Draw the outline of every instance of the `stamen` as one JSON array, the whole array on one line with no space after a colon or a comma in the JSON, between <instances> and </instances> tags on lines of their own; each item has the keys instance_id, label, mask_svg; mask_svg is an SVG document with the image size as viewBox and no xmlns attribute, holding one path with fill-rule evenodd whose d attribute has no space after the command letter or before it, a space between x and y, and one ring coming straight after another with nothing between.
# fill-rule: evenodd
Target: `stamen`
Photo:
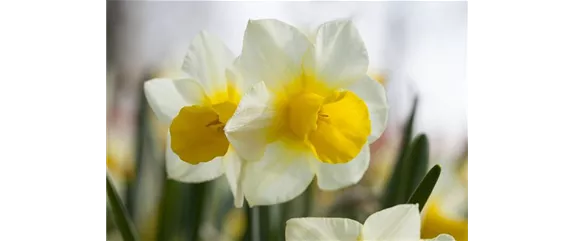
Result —
<instances>
[{"instance_id":1,"label":"stamen","mask_svg":"<svg viewBox=\"0 0 574 241\"><path fill-rule=\"evenodd\" d=\"M216 126L220 124L223 124L217 119L207 124L206 127Z\"/></svg>"}]
</instances>

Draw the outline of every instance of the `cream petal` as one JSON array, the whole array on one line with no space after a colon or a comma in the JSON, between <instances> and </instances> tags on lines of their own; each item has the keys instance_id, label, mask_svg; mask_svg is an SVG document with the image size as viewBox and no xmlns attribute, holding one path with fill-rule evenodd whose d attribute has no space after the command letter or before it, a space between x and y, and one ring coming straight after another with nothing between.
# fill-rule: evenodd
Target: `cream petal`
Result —
<instances>
[{"instance_id":1,"label":"cream petal","mask_svg":"<svg viewBox=\"0 0 574 241\"><path fill-rule=\"evenodd\" d=\"M293 199L301 194L308 186L314 178L314 174L310 168L310 162L313 158L312 153L299 151L293 149L281 141L277 141L267 145L264 156L258 161L246 162L244 169L244 178L242 183L242 187L249 206L270 205L282 203Z\"/></svg>"},{"instance_id":2,"label":"cream petal","mask_svg":"<svg viewBox=\"0 0 574 241\"><path fill-rule=\"evenodd\" d=\"M323 190L335 190L350 186L359 182L368 168L370 157L369 145L365 144L357 156L349 162L342 164L330 164L317 161L318 165L317 178L319 188Z\"/></svg>"},{"instance_id":3,"label":"cream petal","mask_svg":"<svg viewBox=\"0 0 574 241\"><path fill-rule=\"evenodd\" d=\"M171 137L169 132L167 137L166 156L166 169L168 178L182 182L189 183L198 183L212 180L217 178L223 174L224 170L222 157L217 157L211 161L202 163L195 165L190 164L181 160L171 149Z\"/></svg>"},{"instance_id":4,"label":"cream petal","mask_svg":"<svg viewBox=\"0 0 574 241\"><path fill-rule=\"evenodd\" d=\"M226 124L224 129L228 139L233 147L242 158L248 161L254 161L258 160L262 157L265 150L269 134L275 127L273 120L277 112L271 108L271 94L267 89L264 82L259 82L250 89L242 98L234 114Z\"/></svg>"},{"instance_id":5,"label":"cream petal","mask_svg":"<svg viewBox=\"0 0 574 241\"><path fill-rule=\"evenodd\" d=\"M369 117L371 121L371 133L369 137L369 143L376 141L382 134L386 128L388 117L388 110L389 110L386 93L384 86L378 82L365 75L360 80L351 85L348 89L356 94L366 103L369 113Z\"/></svg>"},{"instance_id":6,"label":"cream petal","mask_svg":"<svg viewBox=\"0 0 574 241\"><path fill-rule=\"evenodd\" d=\"M314 73L317 78L333 88L344 88L357 81L365 75L368 69L369 61L367 51L364 43L356 28L350 20L338 20L325 23L319 27L316 37L314 50L305 56L304 63L305 73Z\"/></svg>"},{"instance_id":7,"label":"cream petal","mask_svg":"<svg viewBox=\"0 0 574 241\"><path fill-rule=\"evenodd\" d=\"M294 218L287 221L285 233L286 241L332 241L357 241L361 234L362 225L358 222L350 219L340 218Z\"/></svg>"},{"instance_id":8,"label":"cream petal","mask_svg":"<svg viewBox=\"0 0 574 241\"><path fill-rule=\"evenodd\" d=\"M375 213L368 217L364 224L363 235L364 240L393 240L416 241L420 240L420 217L418 209L418 205L408 204L401 204Z\"/></svg>"},{"instance_id":9,"label":"cream petal","mask_svg":"<svg viewBox=\"0 0 574 241\"><path fill-rule=\"evenodd\" d=\"M256 82L255 83L253 79L244 78L245 75L244 70L240 65L240 58L238 57L234 62L226 71L226 76L228 83L232 85L239 91L237 92L242 94L246 92L251 89Z\"/></svg>"},{"instance_id":10,"label":"cream petal","mask_svg":"<svg viewBox=\"0 0 574 241\"><path fill-rule=\"evenodd\" d=\"M240 182L242 178L242 161L240 157L239 157L231 146L226 154L223 158L223 162L225 167L226 178L231 190L234 197L234 205L239 208L243 206L244 198L243 192L241 187Z\"/></svg>"},{"instance_id":11,"label":"cream petal","mask_svg":"<svg viewBox=\"0 0 574 241\"><path fill-rule=\"evenodd\" d=\"M171 123L172 119L179 113L180 109L188 104L184 96L181 95L173 80L169 79L152 79L144 83L144 93L149 104L152 110L161 122L168 124Z\"/></svg>"},{"instance_id":12,"label":"cream petal","mask_svg":"<svg viewBox=\"0 0 574 241\"><path fill-rule=\"evenodd\" d=\"M445 234L441 234L436 237L432 239L423 239L426 241L455 241L454 237L450 236L452 235Z\"/></svg>"},{"instance_id":13,"label":"cream petal","mask_svg":"<svg viewBox=\"0 0 574 241\"><path fill-rule=\"evenodd\" d=\"M229 49L219 38L204 31L201 31L193 40L186 55L182 69L188 74L198 80L205 89L205 91L208 96L212 96L219 91L227 89L226 69L231 66L235 58L234 54Z\"/></svg>"},{"instance_id":14,"label":"cream petal","mask_svg":"<svg viewBox=\"0 0 574 241\"><path fill-rule=\"evenodd\" d=\"M301 65L302 57L311 45L311 43L304 34L292 26L277 20L249 20L244 36L242 53L240 59L240 65L245 71L245 78L255 82L264 81L270 89L280 89L297 77L301 76Z\"/></svg>"}]
</instances>

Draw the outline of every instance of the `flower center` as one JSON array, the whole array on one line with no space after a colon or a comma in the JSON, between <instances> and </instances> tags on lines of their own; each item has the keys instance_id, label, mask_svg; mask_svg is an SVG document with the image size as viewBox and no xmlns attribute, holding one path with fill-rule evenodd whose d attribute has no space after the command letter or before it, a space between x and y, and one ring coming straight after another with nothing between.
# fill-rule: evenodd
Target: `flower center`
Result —
<instances>
[{"instance_id":1,"label":"flower center","mask_svg":"<svg viewBox=\"0 0 574 241\"><path fill-rule=\"evenodd\" d=\"M350 91L333 91L325 97L311 92L303 92L292 97L287 104L288 127L295 139L305 142L311 149L315 155L320 161L333 164L349 162L356 157L367 141L371 126L369 118L367 106L360 98Z\"/></svg>"},{"instance_id":2,"label":"flower center","mask_svg":"<svg viewBox=\"0 0 574 241\"><path fill-rule=\"evenodd\" d=\"M173 120L170 127L171 141L171 147L174 153L178 155L180 159L191 164L197 164L210 161L216 157L225 155L229 147L229 143L223 131L224 126L234 113L237 106L235 103L226 101L218 104L202 106L200 105L187 106L181 109L177 116Z\"/></svg>"}]
</instances>

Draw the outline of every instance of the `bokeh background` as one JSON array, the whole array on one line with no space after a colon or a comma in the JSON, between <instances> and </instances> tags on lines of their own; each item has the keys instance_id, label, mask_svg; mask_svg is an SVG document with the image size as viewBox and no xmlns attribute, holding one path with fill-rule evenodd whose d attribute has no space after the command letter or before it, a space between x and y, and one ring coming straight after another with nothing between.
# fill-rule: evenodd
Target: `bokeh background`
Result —
<instances>
[{"instance_id":1,"label":"bokeh background","mask_svg":"<svg viewBox=\"0 0 574 241\"><path fill-rule=\"evenodd\" d=\"M312 33L319 24L333 19L348 18L353 20L365 42L370 58L369 75L383 84L387 91L390 108L388 128L380 139L372 145L371 166L359 184L336 192L319 191L314 184L300 197L284 205L278 205L269 211L270 226L279 227L276 216L288 214L293 218L307 213L311 216L349 217L362 222L370 214L379 210L378 201L395 162L403 128L416 96L418 104L414 126L414 133L425 133L429 136L431 165L440 164L443 171L436 188L422 213L422 238L431 238L440 233L449 233L459 240L467 240L468 224L467 197L467 95L466 68L467 2L171 2L107 1L107 170L120 194L142 240L192 240L194 236L202 240L243 240L246 216L244 210L234 208L231 194L223 177L204 184L187 184L166 180L163 151L167 126L160 124L149 108L142 93L143 82L154 77L175 77L192 38L202 29L220 37L235 54L240 54L243 32L249 19L275 18ZM108 240L122 240L108 214L107 231ZM190 229L196 223L200 223L198 230ZM196 212L198 205L202 213ZM278 241L283 237L272 237Z\"/></svg>"}]
</instances>

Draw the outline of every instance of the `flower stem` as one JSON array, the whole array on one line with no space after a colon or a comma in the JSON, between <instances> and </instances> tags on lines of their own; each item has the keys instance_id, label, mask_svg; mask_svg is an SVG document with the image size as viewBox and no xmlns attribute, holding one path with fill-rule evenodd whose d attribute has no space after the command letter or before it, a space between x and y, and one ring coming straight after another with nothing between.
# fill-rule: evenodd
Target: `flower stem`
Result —
<instances>
[{"instance_id":1,"label":"flower stem","mask_svg":"<svg viewBox=\"0 0 574 241\"><path fill-rule=\"evenodd\" d=\"M278 233L279 239L277 239L281 241L285 240L285 234L286 222L291 216L291 207L294 203L291 201L281 204L280 205L280 218L279 229Z\"/></svg>"},{"instance_id":2,"label":"flower stem","mask_svg":"<svg viewBox=\"0 0 574 241\"><path fill-rule=\"evenodd\" d=\"M307 189L303 194L303 213L302 217L310 217L312 213L314 201L313 196L313 189L314 183L311 183L311 185L309 185Z\"/></svg>"},{"instance_id":3,"label":"flower stem","mask_svg":"<svg viewBox=\"0 0 574 241\"><path fill-rule=\"evenodd\" d=\"M269 240L270 238L270 229L269 210L270 206L259 206L258 208L257 206L259 217L258 219L259 223L259 231L260 233L259 238L262 240Z\"/></svg>"},{"instance_id":4,"label":"flower stem","mask_svg":"<svg viewBox=\"0 0 574 241\"><path fill-rule=\"evenodd\" d=\"M248 217L249 227L246 241L259 241L261 240L259 234L260 236L259 217L259 211L257 207L252 207L254 208L247 208L248 210Z\"/></svg>"}]
</instances>

